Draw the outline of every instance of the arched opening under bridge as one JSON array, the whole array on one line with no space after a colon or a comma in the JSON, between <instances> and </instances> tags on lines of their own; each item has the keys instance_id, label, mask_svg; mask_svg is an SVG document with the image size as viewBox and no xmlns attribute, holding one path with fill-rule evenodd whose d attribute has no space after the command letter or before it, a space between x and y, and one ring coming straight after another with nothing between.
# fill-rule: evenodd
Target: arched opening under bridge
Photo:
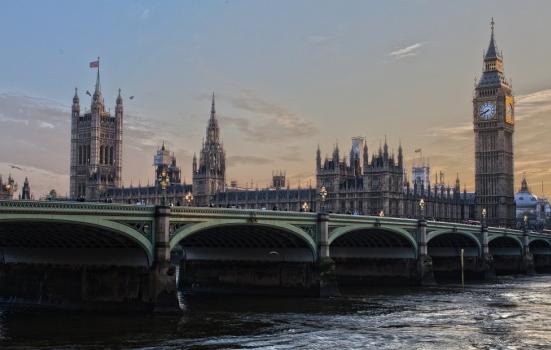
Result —
<instances>
[{"instance_id":1,"label":"arched opening under bridge","mask_svg":"<svg viewBox=\"0 0 551 350\"><path fill-rule=\"evenodd\" d=\"M222 292L276 294L308 294L315 293L314 263L316 259L315 242L301 230L260 224L220 224L195 229L192 227L178 236L174 245L174 251L180 251L178 278L178 284L181 289L191 292Z\"/></svg>"},{"instance_id":2,"label":"arched opening under bridge","mask_svg":"<svg viewBox=\"0 0 551 350\"><path fill-rule=\"evenodd\" d=\"M493 258L495 270L496 274L514 274L522 272L522 243L517 238L502 236L493 238L489 242L489 250L490 254Z\"/></svg>"},{"instance_id":3,"label":"arched opening under bridge","mask_svg":"<svg viewBox=\"0 0 551 350\"><path fill-rule=\"evenodd\" d=\"M428 253L432 260L434 276L437 282L444 282L461 283L461 249L463 249L463 261L464 275L466 280L470 280L483 279L483 272L481 269L481 248L476 236L463 232L444 232L430 235L427 245Z\"/></svg>"},{"instance_id":4,"label":"arched opening under bridge","mask_svg":"<svg viewBox=\"0 0 551 350\"><path fill-rule=\"evenodd\" d=\"M354 228L342 229L332 236L330 240L330 256L335 262L338 282L341 289L350 286L370 286L414 284L417 280L416 255L416 243L408 232L377 227Z\"/></svg>"},{"instance_id":5,"label":"arched opening under bridge","mask_svg":"<svg viewBox=\"0 0 551 350\"><path fill-rule=\"evenodd\" d=\"M55 304L68 304L101 303L106 301L115 302L126 300L138 299L145 287L146 279L145 275L151 263L151 249L147 240L140 233L125 225L97 220L93 223L81 222L75 218L71 220L0 220L0 295L5 298L15 298L29 303L39 302L44 305Z\"/></svg>"},{"instance_id":6,"label":"arched opening under bridge","mask_svg":"<svg viewBox=\"0 0 551 350\"><path fill-rule=\"evenodd\" d=\"M530 242L529 247L534 259L534 267L537 273L551 273L551 244L548 240L540 239L535 239Z\"/></svg>"}]
</instances>

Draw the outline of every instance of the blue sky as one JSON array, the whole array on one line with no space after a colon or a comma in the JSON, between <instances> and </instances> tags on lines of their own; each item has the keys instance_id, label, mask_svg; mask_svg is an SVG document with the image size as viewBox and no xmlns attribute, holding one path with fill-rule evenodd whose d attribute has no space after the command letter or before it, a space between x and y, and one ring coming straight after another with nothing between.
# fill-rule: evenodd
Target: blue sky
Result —
<instances>
[{"instance_id":1,"label":"blue sky","mask_svg":"<svg viewBox=\"0 0 551 350\"><path fill-rule=\"evenodd\" d=\"M435 169L444 169L452 180L459 171L469 186L472 181L472 133L469 129L473 81L481 72L481 56L489 41L489 20L495 16L497 45L504 52L506 76L512 78L515 94L540 106L547 106L547 90L551 88L551 46L549 42L551 2L545 1L245 1L5 1L1 3L0 30L3 49L0 58L0 93L9 96L24 96L69 106L75 85L80 89L81 105L90 103L84 91L93 87L95 75L87 63L101 55L102 85L107 104L112 107L119 86L125 96L136 95L134 100L124 99L130 138L140 131L140 141L125 139L125 183L152 179L151 159L155 148L165 138L181 163L185 177L190 178L190 157L199 150L209 112L208 95L215 90L225 148L230 158L228 176L242 183L253 181L261 185L268 183L272 169L286 169L293 186L313 178L315 149L319 143L323 153L329 153L337 140L344 151L349 149L351 136L366 136L372 151L387 134L392 149L401 140L410 159L415 148L422 148ZM546 108L530 109L526 107L535 117L516 128L517 172L527 172L534 182L548 181L551 186L550 167L538 157L547 151L534 145L538 131L549 115ZM13 155L17 150L0 152L0 164L13 162L65 176L69 154L50 168L28 154ZM55 133L50 137L62 137L67 124L60 118L44 131ZM10 126L10 134L1 136L25 139L25 123ZM40 178L35 181L41 191L52 185L63 189L64 182L44 182ZM43 147L53 153L46 137ZM35 113L28 118L44 121ZM18 109L4 107L16 114Z\"/></svg>"}]
</instances>

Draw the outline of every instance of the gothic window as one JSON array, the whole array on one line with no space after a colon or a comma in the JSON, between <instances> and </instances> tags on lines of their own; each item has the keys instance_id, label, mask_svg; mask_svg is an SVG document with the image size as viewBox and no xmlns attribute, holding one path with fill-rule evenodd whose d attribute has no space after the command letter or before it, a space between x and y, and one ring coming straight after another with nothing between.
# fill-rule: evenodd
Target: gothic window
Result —
<instances>
[{"instance_id":1,"label":"gothic window","mask_svg":"<svg viewBox=\"0 0 551 350\"><path fill-rule=\"evenodd\" d=\"M86 161L89 165L90 163L90 156L91 152L90 145L87 146L86 157Z\"/></svg>"},{"instance_id":2,"label":"gothic window","mask_svg":"<svg viewBox=\"0 0 551 350\"><path fill-rule=\"evenodd\" d=\"M104 158L104 162L105 164L109 164L109 147L107 146L105 146L104 151L105 153Z\"/></svg>"},{"instance_id":3,"label":"gothic window","mask_svg":"<svg viewBox=\"0 0 551 350\"><path fill-rule=\"evenodd\" d=\"M78 146L78 163L79 165L82 164L82 146Z\"/></svg>"},{"instance_id":4,"label":"gothic window","mask_svg":"<svg viewBox=\"0 0 551 350\"><path fill-rule=\"evenodd\" d=\"M102 146L100 146L100 159L99 163L102 164L103 164L103 160L104 150L103 152L104 147Z\"/></svg>"},{"instance_id":5,"label":"gothic window","mask_svg":"<svg viewBox=\"0 0 551 350\"><path fill-rule=\"evenodd\" d=\"M114 162L113 161L113 147L110 147L110 163L112 166Z\"/></svg>"}]
</instances>

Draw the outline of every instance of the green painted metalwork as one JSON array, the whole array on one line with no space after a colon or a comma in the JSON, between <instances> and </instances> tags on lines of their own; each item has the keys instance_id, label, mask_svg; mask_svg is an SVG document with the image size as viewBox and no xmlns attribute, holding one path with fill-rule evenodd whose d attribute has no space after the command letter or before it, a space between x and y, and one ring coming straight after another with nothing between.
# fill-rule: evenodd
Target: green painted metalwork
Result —
<instances>
[{"instance_id":1,"label":"green painted metalwork","mask_svg":"<svg viewBox=\"0 0 551 350\"><path fill-rule=\"evenodd\" d=\"M338 228L331 232L329 239L329 245L333 242L339 237L350 232L361 230L379 230L391 232L399 235L403 237L411 244L414 250L417 255L417 244L416 240L412 237L410 233L402 228L398 227L382 226L378 226L374 224L354 224L347 226Z\"/></svg>"}]
</instances>

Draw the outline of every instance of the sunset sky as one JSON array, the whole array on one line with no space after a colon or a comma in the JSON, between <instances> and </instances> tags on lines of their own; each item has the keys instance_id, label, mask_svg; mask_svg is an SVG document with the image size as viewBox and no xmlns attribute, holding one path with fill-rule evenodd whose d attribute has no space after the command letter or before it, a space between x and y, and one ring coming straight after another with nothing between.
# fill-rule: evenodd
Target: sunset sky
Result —
<instances>
[{"instance_id":1,"label":"sunset sky","mask_svg":"<svg viewBox=\"0 0 551 350\"><path fill-rule=\"evenodd\" d=\"M213 1L2 1L0 16L0 34L2 45L0 77L0 175L12 174L21 185L28 175L35 198L54 188L62 195L68 191L69 176L70 109L74 88L78 86L82 111L91 104L85 91L94 89L95 73L87 64L100 55L102 88L106 103L113 111L118 87L125 98L123 177L125 185L153 182L153 155L164 139L174 152L187 182L191 182L191 157L200 149L210 111L210 96L214 90L227 159L227 181L264 186L270 181L272 170L286 170L292 188L315 178L315 151L319 143L323 155L330 154L337 141L343 154L348 154L352 136L366 136L371 154L387 136L391 151L402 141L409 171L415 150L421 148L434 170L443 170L451 184L457 172L470 190L474 190L474 143L472 127L472 96L475 78L482 74L482 55L489 42L491 17L495 18L497 47L503 51L506 76L512 80L517 103L515 141L515 185L518 189L524 171L534 192L541 194L542 180L546 194L551 195L551 40L551 1L422 1L249 1L223 0Z\"/></svg>"}]
</instances>

